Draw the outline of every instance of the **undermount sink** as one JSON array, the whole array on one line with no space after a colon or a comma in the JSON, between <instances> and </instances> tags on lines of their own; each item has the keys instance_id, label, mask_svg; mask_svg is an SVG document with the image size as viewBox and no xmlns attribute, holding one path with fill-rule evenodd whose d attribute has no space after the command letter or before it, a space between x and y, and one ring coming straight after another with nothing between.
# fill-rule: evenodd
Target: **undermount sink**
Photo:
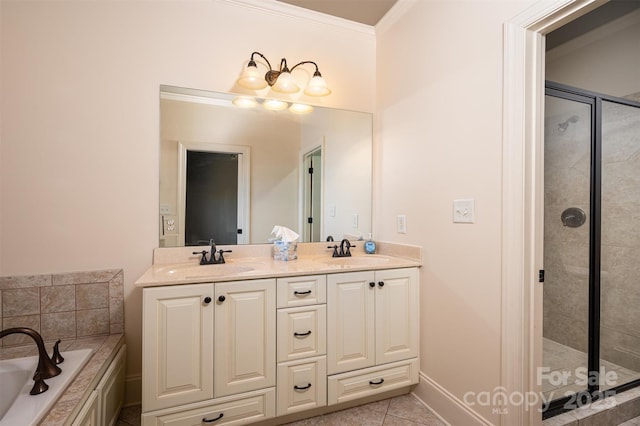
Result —
<instances>
[{"instance_id":1,"label":"undermount sink","mask_svg":"<svg viewBox=\"0 0 640 426\"><path fill-rule=\"evenodd\" d=\"M160 267L155 270L156 274L174 276L182 278L198 278L212 276L218 276L239 274L254 271L254 266L229 264L229 263L222 264L196 265L188 263L190 264L169 265L162 267Z\"/></svg>"},{"instance_id":2,"label":"undermount sink","mask_svg":"<svg viewBox=\"0 0 640 426\"><path fill-rule=\"evenodd\" d=\"M383 264L389 262L389 258L387 257L372 255L365 255L367 256L347 257L341 257L331 258L324 260L324 263L331 265L356 266L374 266Z\"/></svg>"}]
</instances>

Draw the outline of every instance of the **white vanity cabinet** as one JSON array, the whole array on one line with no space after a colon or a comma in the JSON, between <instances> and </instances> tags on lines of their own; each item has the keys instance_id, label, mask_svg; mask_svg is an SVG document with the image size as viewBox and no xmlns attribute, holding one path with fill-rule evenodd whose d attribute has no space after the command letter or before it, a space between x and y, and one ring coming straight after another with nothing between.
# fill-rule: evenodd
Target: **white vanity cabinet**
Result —
<instances>
[{"instance_id":1,"label":"white vanity cabinet","mask_svg":"<svg viewBox=\"0 0 640 426\"><path fill-rule=\"evenodd\" d=\"M326 275L309 276L278 278L277 283L278 302L277 323L277 415L281 416L324 406L326 405L326 310Z\"/></svg>"},{"instance_id":2,"label":"white vanity cabinet","mask_svg":"<svg viewBox=\"0 0 640 426\"><path fill-rule=\"evenodd\" d=\"M327 354L329 381L328 379L329 396L328 403L333 404L416 383L418 379L419 309L419 277L417 268L398 269L344 273L329 275L327 280L328 330Z\"/></svg>"},{"instance_id":3,"label":"white vanity cabinet","mask_svg":"<svg viewBox=\"0 0 640 426\"><path fill-rule=\"evenodd\" d=\"M214 424L244 424L275 416L276 347L275 340L275 318L276 308L275 279L263 279L229 282L147 287L143 291L143 425L189 425L217 419Z\"/></svg>"},{"instance_id":4,"label":"white vanity cabinet","mask_svg":"<svg viewBox=\"0 0 640 426\"><path fill-rule=\"evenodd\" d=\"M396 269L307 275L210 283L150 286L143 289L143 426L192 426L204 424L246 424L352 400L414 384L418 382L419 276L417 267L403 267Z\"/></svg>"}]
</instances>

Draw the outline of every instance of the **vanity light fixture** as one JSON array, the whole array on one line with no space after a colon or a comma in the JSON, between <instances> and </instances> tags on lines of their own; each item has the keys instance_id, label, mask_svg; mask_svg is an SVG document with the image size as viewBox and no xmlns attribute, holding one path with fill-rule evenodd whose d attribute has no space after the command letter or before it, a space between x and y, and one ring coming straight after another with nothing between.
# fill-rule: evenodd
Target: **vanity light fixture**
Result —
<instances>
[{"instance_id":1,"label":"vanity light fixture","mask_svg":"<svg viewBox=\"0 0 640 426\"><path fill-rule=\"evenodd\" d=\"M266 99L262 104L264 109L274 111L280 111L285 109L288 107L288 103L280 100L274 99Z\"/></svg>"},{"instance_id":2,"label":"vanity light fixture","mask_svg":"<svg viewBox=\"0 0 640 426\"><path fill-rule=\"evenodd\" d=\"M248 96L238 96L233 99L232 103L236 106L240 108L252 108L257 107L258 103L255 98Z\"/></svg>"},{"instance_id":3,"label":"vanity light fixture","mask_svg":"<svg viewBox=\"0 0 640 426\"><path fill-rule=\"evenodd\" d=\"M297 103L293 103L289 108L289 112L290 111L297 114L305 114L310 113L313 111L313 107L310 105Z\"/></svg>"},{"instance_id":4,"label":"vanity light fixture","mask_svg":"<svg viewBox=\"0 0 640 426\"><path fill-rule=\"evenodd\" d=\"M316 63L312 61L303 61L298 63L289 69L285 58L281 59L279 70L274 70L265 56L259 52L253 52L247 66L243 71L237 81L239 85L248 89L257 90L263 89L270 85L274 91L288 94L298 92L300 89L291 73L296 67L306 64L311 64L315 66L315 71L307 86L304 91L305 94L311 96L328 96L331 92L321 74ZM258 69L257 64L254 59L255 54L259 56L266 62L269 69L263 77Z\"/></svg>"}]
</instances>

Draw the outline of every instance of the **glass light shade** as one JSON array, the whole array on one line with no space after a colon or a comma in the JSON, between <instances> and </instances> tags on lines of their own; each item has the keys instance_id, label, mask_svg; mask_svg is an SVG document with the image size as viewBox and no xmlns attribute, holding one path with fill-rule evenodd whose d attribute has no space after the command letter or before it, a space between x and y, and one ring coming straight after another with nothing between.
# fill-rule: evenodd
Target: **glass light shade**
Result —
<instances>
[{"instance_id":1,"label":"glass light shade","mask_svg":"<svg viewBox=\"0 0 640 426\"><path fill-rule=\"evenodd\" d=\"M248 89L256 90L263 89L267 87L267 83L264 77L258 70L256 66L247 66L244 70L240 76L237 81L239 85Z\"/></svg>"},{"instance_id":2,"label":"glass light shade","mask_svg":"<svg viewBox=\"0 0 640 426\"><path fill-rule=\"evenodd\" d=\"M272 87L273 90L278 92L285 93L295 93L300 90L299 86L296 84L295 80L289 72L282 72L278 77L276 83Z\"/></svg>"},{"instance_id":3,"label":"glass light shade","mask_svg":"<svg viewBox=\"0 0 640 426\"><path fill-rule=\"evenodd\" d=\"M310 105L295 103L288 107L290 111L297 114L305 114L310 113L313 111L313 107Z\"/></svg>"},{"instance_id":4,"label":"glass light shade","mask_svg":"<svg viewBox=\"0 0 640 426\"><path fill-rule=\"evenodd\" d=\"M274 99L268 99L263 102L263 107L268 110L274 111L278 111L286 109L288 107L288 103L286 102Z\"/></svg>"},{"instance_id":5,"label":"glass light shade","mask_svg":"<svg viewBox=\"0 0 640 426\"><path fill-rule=\"evenodd\" d=\"M304 91L305 94L311 96L325 96L330 95L331 91L328 87L326 81L320 76L318 75L311 78L308 85Z\"/></svg>"},{"instance_id":6,"label":"glass light shade","mask_svg":"<svg viewBox=\"0 0 640 426\"><path fill-rule=\"evenodd\" d=\"M253 97L247 96L237 96L237 97L233 99L232 103L236 106L240 108L251 108L256 107L258 103L257 102Z\"/></svg>"}]
</instances>

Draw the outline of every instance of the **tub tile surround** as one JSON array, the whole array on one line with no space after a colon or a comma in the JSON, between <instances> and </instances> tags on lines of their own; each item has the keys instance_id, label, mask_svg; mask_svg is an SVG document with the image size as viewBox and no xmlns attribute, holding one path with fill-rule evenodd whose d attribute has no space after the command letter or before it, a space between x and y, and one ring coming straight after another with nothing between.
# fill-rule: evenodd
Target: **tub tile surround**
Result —
<instances>
[{"instance_id":1,"label":"tub tile surround","mask_svg":"<svg viewBox=\"0 0 640 426\"><path fill-rule=\"evenodd\" d=\"M124 281L122 268L105 270L29 276L12 276L0 277L0 316L3 328L28 326L40 332L50 353L53 341L61 338L60 349L63 355L67 350L92 349L92 356L56 402L40 424L50 426L68 424L77 414L124 343ZM11 340L12 335L0 340L0 359L8 359L38 355L37 347L29 337Z\"/></svg>"},{"instance_id":2,"label":"tub tile surround","mask_svg":"<svg viewBox=\"0 0 640 426\"><path fill-rule=\"evenodd\" d=\"M29 327L39 331L46 342L54 341L58 339L69 339L117 333L123 333L124 315L123 271L119 269L106 270L30 276L12 276L0 277L0 313L2 329L13 327ZM33 343L28 336L12 335L0 340L0 347L18 346Z\"/></svg>"}]
</instances>

